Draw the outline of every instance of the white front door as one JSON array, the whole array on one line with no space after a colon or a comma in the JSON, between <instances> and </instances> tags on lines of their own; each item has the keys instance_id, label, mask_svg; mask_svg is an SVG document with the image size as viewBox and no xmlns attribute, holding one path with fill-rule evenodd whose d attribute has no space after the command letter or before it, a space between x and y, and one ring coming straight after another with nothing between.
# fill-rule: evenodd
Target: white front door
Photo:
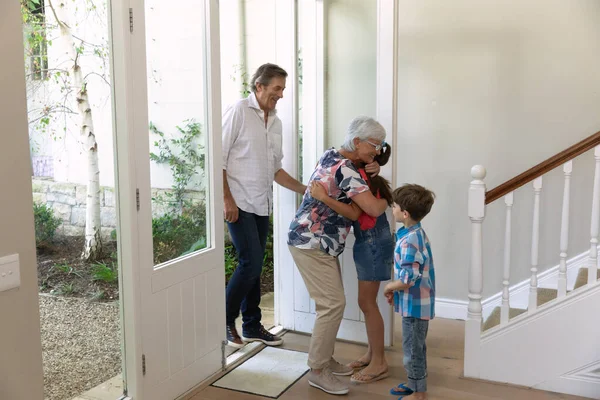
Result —
<instances>
[{"instance_id":1,"label":"white front door","mask_svg":"<svg viewBox=\"0 0 600 400\"><path fill-rule=\"evenodd\" d=\"M137 192L137 222L131 226L137 230L137 253L131 258L140 265L134 266L132 305L125 305L125 319L129 314L134 320L131 333L126 332L128 393L133 399L154 400L170 400L178 397L221 369L225 334L225 292L223 228L220 87L218 0L183 0L175 3L158 0L130 0L129 11L131 20L130 35L128 81L125 89L131 93L129 117L133 132L132 159L127 166L134 169ZM131 362L134 353L139 362Z\"/></svg>"}]
</instances>

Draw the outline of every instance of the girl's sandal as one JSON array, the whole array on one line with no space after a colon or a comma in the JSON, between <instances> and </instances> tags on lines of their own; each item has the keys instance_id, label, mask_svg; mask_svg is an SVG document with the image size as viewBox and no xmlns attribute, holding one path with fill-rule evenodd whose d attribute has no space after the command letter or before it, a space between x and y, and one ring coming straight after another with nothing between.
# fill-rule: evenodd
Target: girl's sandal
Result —
<instances>
[{"instance_id":1,"label":"girl's sandal","mask_svg":"<svg viewBox=\"0 0 600 400\"><path fill-rule=\"evenodd\" d=\"M362 361L358 360L356 360L346 365L356 371L360 370L368 366L370 364L367 362Z\"/></svg>"},{"instance_id":2,"label":"girl's sandal","mask_svg":"<svg viewBox=\"0 0 600 400\"><path fill-rule=\"evenodd\" d=\"M362 371L360 371L351 376L350 382L357 384L366 384L378 381L389 377L389 373L387 369L378 374L367 374Z\"/></svg>"}]
</instances>

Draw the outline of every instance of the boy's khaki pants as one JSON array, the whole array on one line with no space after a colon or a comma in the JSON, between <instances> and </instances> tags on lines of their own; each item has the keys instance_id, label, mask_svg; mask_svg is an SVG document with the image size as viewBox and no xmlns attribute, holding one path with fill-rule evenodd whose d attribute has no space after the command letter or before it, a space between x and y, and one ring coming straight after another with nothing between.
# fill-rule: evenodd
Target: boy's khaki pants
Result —
<instances>
[{"instance_id":1,"label":"boy's khaki pants","mask_svg":"<svg viewBox=\"0 0 600 400\"><path fill-rule=\"evenodd\" d=\"M333 355L338 330L342 320L346 303L339 262L337 258L316 249L299 249L289 245L290 251L311 297L315 301L317 315L310 344L308 360L308 366L313 369L322 369L328 365Z\"/></svg>"}]
</instances>

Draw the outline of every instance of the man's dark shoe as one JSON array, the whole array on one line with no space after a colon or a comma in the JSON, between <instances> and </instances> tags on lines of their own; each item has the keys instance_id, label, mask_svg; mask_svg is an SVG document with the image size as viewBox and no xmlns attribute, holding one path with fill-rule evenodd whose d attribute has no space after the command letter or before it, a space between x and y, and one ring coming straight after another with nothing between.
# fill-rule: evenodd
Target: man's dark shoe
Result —
<instances>
[{"instance_id":1,"label":"man's dark shoe","mask_svg":"<svg viewBox=\"0 0 600 400\"><path fill-rule=\"evenodd\" d=\"M243 333L242 339L246 342L250 342L259 341L269 346L278 346L283 343L283 339L277 336L269 333L262 325L257 329L248 331Z\"/></svg>"},{"instance_id":2,"label":"man's dark shoe","mask_svg":"<svg viewBox=\"0 0 600 400\"><path fill-rule=\"evenodd\" d=\"M244 343L240 337L237 331L235 324L228 324L226 328L227 334L228 345L235 348L240 348L244 347Z\"/></svg>"}]
</instances>

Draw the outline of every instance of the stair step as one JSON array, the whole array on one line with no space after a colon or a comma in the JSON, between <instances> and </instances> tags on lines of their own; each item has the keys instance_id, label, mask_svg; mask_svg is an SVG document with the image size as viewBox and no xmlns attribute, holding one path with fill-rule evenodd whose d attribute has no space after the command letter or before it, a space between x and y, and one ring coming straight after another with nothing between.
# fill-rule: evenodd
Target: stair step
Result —
<instances>
[{"instance_id":1,"label":"stair step","mask_svg":"<svg viewBox=\"0 0 600 400\"><path fill-rule=\"evenodd\" d=\"M501 312L501 307L495 307L491 314L486 320L483 325L483 331L490 329L500 324ZM510 308L509 311L509 319L516 317L526 312L526 309Z\"/></svg>"},{"instance_id":2,"label":"stair step","mask_svg":"<svg viewBox=\"0 0 600 400\"><path fill-rule=\"evenodd\" d=\"M545 288L538 288L537 306L540 306L549 302L557 298L558 293L557 289ZM500 324L501 312L501 307L495 307L489 317L484 321L482 329L485 331L494 327ZM587 284L588 278L588 268L581 268L579 269L574 288L575 289L579 288ZM509 308L509 320L528 311L527 309ZM596 278L600 279L600 269Z\"/></svg>"},{"instance_id":3,"label":"stair step","mask_svg":"<svg viewBox=\"0 0 600 400\"><path fill-rule=\"evenodd\" d=\"M557 289L542 288L538 288L538 290L537 305L540 306L548 302L557 298L558 294L558 293Z\"/></svg>"},{"instance_id":4,"label":"stair step","mask_svg":"<svg viewBox=\"0 0 600 400\"><path fill-rule=\"evenodd\" d=\"M588 268L580 268L576 279L574 289L580 288L581 287L587 284L588 280ZM600 279L600 268L597 272L597 279Z\"/></svg>"}]
</instances>

